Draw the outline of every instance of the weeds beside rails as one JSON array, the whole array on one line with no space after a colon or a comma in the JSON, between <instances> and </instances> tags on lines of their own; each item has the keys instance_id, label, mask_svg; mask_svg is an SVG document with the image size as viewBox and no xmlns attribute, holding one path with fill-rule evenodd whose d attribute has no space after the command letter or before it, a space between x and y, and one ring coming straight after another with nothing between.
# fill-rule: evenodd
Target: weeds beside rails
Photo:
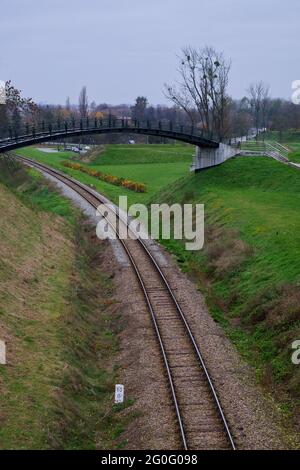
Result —
<instances>
[{"instance_id":1,"label":"weeds beside rails","mask_svg":"<svg viewBox=\"0 0 300 470\"><path fill-rule=\"evenodd\" d=\"M146 184L136 182L120 177L112 176L114 175L105 174L95 169L88 167L76 162L62 161L61 164L66 167L76 170L80 171L98 179L117 186L121 186L127 189L140 193L146 192Z\"/></svg>"}]
</instances>

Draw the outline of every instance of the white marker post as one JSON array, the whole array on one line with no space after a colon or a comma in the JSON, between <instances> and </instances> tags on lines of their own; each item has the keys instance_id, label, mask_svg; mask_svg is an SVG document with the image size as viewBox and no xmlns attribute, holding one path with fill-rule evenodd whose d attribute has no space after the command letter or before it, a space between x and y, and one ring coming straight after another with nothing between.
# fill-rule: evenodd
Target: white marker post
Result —
<instances>
[{"instance_id":1,"label":"white marker post","mask_svg":"<svg viewBox=\"0 0 300 470\"><path fill-rule=\"evenodd\" d=\"M125 402L124 401L124 385L120 384L116 384L115 387L115 402L116 404Z\"/></svg>"},{"instance_id":2,"label":"white marker post","mask_svg":"<svg viewBox=\"0 0 300 470\"><path fill-rule=\"evenodd\" d=\"M6 363L6 346L4 341L0 340L0 364L5 365Z\"/></svg>"}]
</instances>

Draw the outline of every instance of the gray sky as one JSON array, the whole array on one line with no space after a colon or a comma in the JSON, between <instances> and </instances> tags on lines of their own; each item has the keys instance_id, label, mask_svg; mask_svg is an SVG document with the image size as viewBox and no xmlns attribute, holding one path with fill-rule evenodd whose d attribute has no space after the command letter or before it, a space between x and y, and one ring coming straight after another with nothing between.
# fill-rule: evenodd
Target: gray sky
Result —
<instances>
[{"instance_id":1,"label":"gray sky","mask_svg":"<svg viewBox=\"0 0 300 470\"><path fill-rule=\"evenodd\" d=\"M272 95L289 98L291 94L291 82L300 78L300 37L299 32L300 0L65 0L0 0L0 80L10 80L27 95L39 102L64 103L68 94L73 102L77 102L80 89L83 85L87 86L89 99L113 104L133 102L137 95L146 95L152 104L167 102L162 93L163 83L176 80L177 55L183 45L197 46L212 45L232 60L230 93L235 97L243 96L249 83L261 79L270 84Z\"/></svg>"}]
</instances>

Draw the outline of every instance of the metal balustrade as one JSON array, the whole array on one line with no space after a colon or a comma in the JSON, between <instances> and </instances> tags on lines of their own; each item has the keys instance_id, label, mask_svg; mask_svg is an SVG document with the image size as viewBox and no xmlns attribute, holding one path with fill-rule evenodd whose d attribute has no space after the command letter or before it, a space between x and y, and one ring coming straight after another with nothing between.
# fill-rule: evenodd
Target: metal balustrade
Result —
<instances>
[{"instance_id":1,"label":"metal balustrade","mask_svg":"<svg viewBox=\"0 0 300 470\"><path fill-rule=\"evenodd\" d=\"M158 121L143 121L127 119L116 119L110 116L108 119L88 118L77 119L73 118L69 120L43 121L37 122L33 124L26 122L17 127L9 123L0 140L0 152L6 150L23 146L27 143L29 144L46 141L50 138L54 139L91 134L117 132L144 134L174 139L201 146L213 147L215 148L219 146L220 139L215 135L206 132L196 127L164 120Z\"/></svg>"}]
</instances>

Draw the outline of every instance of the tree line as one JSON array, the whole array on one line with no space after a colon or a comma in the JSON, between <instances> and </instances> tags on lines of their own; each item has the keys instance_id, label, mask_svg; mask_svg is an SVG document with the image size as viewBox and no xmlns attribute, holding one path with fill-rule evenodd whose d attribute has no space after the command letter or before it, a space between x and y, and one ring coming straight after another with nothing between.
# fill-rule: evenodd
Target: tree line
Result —
<instances>
[{"instance_id":1,"label":"tree line","mask_svg":"<svg viewBox=\"0 0 300 470\"><path fill-rule=\"evenodd\" d=\"M289 129L300 129L300 106L283 99L271 97L269 86L261 81L250 84L243 97L239 99L233 99L228 92L230 77L231 61L225 58L224 53L216 51L213 47L196 48L190 47L183 48L178 59L178 76L175 84L164 84L164 94L171 105L150 105L146 96L138 96L133 105L123 104L113 106L106 103L89 102L86 85L81 88L77 104L72 104L68 97L64 105L48 105L36 104L31 98L23 98L20 91L13 87L10 81L5 84L6 104L0 105L0 136L6 135L8 126L11 126L17 135L23 122L33 126L38 122L61 121L88 117L92 118L103 119L107 117L141 121L172 121L176 124L187 125L203 130L210 136L220 140L230 137L247 135L251 129L255 129L256 133L261 129L275 130L281 133ZM125 137L117 136L110 136L109 140L113 139L117 141ZM102 136L99 140L107 139Z\"/></svg>"}]
</instances>

